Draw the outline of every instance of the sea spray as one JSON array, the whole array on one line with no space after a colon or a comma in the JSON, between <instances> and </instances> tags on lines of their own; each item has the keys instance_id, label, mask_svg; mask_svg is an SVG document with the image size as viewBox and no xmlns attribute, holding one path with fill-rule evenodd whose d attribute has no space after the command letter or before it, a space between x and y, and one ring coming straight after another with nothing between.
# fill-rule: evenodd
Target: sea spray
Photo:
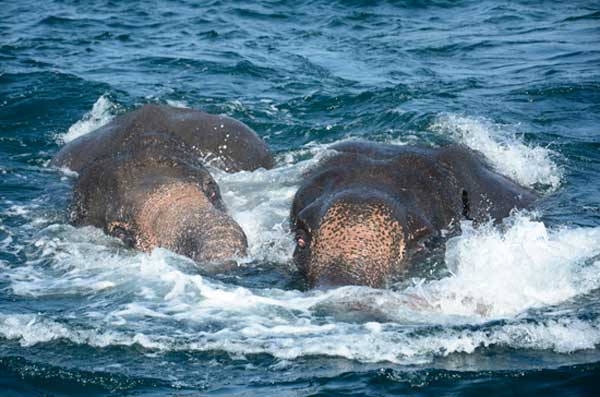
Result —
<instances>
[{"instance_id":1,"label":"sea spray","mask_svg":"<svg viewBox=\"0 0 600 397\"><path fill-rule=\"evenodd\" d=\"M118 109L118 105L111 101L107 94L100 96L93 106L91 110L84 115L81 120L78 121L71 126L66 133L63 134L58 137L59 142L68 143L75 139L99 128L111 121L114 117L116 112Z\"/></svg>"},{"instance_id":2,"label":"sea spray","mask_svg":"<svg viewBox=\"0 0 600 397\"><path fill-rule=\"evenodd\" d=\"M556 155L549 149L537 146L530 146L525 143L514 134L511 127L494 123L487 119L450 114L439 116L431 128L435 131L447 134L456 141L482 153L490 162L497 172L507 175L516 181L528 187L534 187L538 186L552 190L556 190L561 185L562 172L553 159Z\"/></svg>"}]
</instances>

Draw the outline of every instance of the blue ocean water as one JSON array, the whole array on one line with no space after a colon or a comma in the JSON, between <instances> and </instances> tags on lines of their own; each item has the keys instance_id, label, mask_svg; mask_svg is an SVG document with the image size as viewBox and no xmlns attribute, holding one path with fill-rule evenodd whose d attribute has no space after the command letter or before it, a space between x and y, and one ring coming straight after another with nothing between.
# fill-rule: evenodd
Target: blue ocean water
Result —
<instances>
[{"instance_id":1,"label":"blue ocean water","mask_svg":"<svg viewBox=\"0 0 600 397\"><path fill-rule=\"evenodd\" d=\"M3 1L0 10L0 386L2 396L41 395L131 395L154 396L236 395L321 396L346 395L593 395L600 375L600 34L600 8L596 2L490 1L289 1L58 1L22 1ZM383 291L354 286L327 291L299 291L291 257L293 246L287 223L290 203L304 171L329 151L328 144L356 137L399 144L439 145L455 141L481 151L498 171L539 191L543 197L532 212L516 213L501 226L463 227L463 234L448 241L443 260L418 265L409 279ZM64 143L91 131L123 113L149 101L196 108L237 118L254 128L276 152L276 168L228 175L214 171L229 209L248 234L250 257L233 273L203 278L188 260L159 249L149 254L134 252L93 228L74 229L65 222L73 176L67 171L48 168L48 161Z\"/></svg>"}]
</instances>

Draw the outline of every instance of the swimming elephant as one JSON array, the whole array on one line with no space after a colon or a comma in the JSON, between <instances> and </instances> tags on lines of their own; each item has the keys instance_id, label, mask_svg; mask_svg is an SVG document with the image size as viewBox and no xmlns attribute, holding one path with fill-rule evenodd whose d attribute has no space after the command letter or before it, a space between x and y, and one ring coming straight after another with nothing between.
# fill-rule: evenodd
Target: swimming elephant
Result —
<instances>
[{"instance_id":1,"label":"swimming elephant","mask_svg":"<svg viewBox=\"0 0 600 397\"><path fill-rule=\"evenodd\" d=\"M69 143L56 154L50 164L56 167L65 167L78 173L70 211L70 221L75 225L92 225L103 229L107 234L120 238L128 245L148 252L155 247L163 247L199 262L224 263L232 257L245 255L247 246L246 236L238 224L228 215L217 184L206 167L207 162L228 172L273 167L274 160L264 142L246 125L228 117L209 114L201 111L160 105L146 105L136 110L116 118L104 126Z\"/></svg>"},{"instance_id":2,"label":"swimming elephant","mask_svg":"<svg viewBox=\"0 0 600 397\"><path fill-rule=\"evenodd\" d=\"M439 241L444 232L464 219L482 222L493 219L499 221L508 216L512 208L526 208L537 198L534 192L491 170L482 157L468 148L456 145L438 148L391 145L359 141L338 144L332 147L337 153L322 161L307 174L293 201L291 212L291 223L296 241L294 260L310 286L364 285L374 287L383 287L393 275L400 275L408 269L411 256L433 241Z\"/></svg>"}]
</instances>

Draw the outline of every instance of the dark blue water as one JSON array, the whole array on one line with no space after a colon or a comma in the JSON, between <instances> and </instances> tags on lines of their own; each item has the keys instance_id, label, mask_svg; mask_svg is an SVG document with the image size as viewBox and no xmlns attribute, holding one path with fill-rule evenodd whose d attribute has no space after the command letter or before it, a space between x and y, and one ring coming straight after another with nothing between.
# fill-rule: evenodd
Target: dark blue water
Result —
<instances>
[{"instance_id":1,"label":"dark blue water","mask_svg":"<svg viewBox=\"0 0 600 397\"><path fill-rule=\"evenodd\" d=\"M0 388L3 395L161 395L432 395L593 395L600 375L600 45L600 8L596 2L392 1L263 1L252 5L241 1L152 1L54 1L25 1L3 2L0 8ZM543 195L534 212L514 214L502 227L463 225L464 234L449 241L443 261L419 264L411 278L384 291L355 287L326 291L299 291L291 258L293 243L286 224L290 202L304 171L326 154L330 143L359 137L390 143L439 145L457 141L482 152L496 169ZM230 212L249 234L250 256L235 272L214 277L198 275L188 260L159 249L148 255L132 251L93 228L76 229L65 224L72 174L47 167L48 160L63 144L108 122L114 116L152 101L231 115L254 128L276 152L277 168L230 175L215 172Z\"/></svg>"}]
</instances>

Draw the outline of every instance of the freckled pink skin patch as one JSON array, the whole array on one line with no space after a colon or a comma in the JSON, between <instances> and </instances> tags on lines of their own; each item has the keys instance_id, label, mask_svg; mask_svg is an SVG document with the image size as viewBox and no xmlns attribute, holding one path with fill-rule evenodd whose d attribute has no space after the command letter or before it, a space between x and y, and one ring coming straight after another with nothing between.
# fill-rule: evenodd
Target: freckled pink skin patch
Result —
<instances>
[{"instance_id":1,"label":"freckled pink skin patch","mask_svg":"<svg viewBox=\"0 0 600 397\"><path fill-rule=\"evenodd\" d=\"M354 204L339 202L330 207L323 219L319 228L314 235L311 250L311 263L307 275L309 282L314 285L318 284L321 278L338 278L342 272L345 283L364 285L374 287L381 286L392 269L400 265L404 256L405 244L402 227L398 221L393 218L385 207L380 205L372 206L367 206L357 209Z\"/></svg>"},{"instance_id":2,"label":"freckled pink skin patch","mask_svg":"<svg viewBox=\"0 0 600 397\"><path fill-rule=\"evenodd\" d=\"M140 231L136 243L136 247L144 251L148 251L155 247L163 247L190 257L200 262L223 260L246 255L246 238L241 228L224 213L216 209L199 187L192 184L175 183L161 187L150 195L135 219ZM208 241L200 249L190 252L183 236L188 238ZM208 234L220 235L218 242L211 243ZM199 223L204 226L198 228Z\"/></svg>"}]
</instances>

